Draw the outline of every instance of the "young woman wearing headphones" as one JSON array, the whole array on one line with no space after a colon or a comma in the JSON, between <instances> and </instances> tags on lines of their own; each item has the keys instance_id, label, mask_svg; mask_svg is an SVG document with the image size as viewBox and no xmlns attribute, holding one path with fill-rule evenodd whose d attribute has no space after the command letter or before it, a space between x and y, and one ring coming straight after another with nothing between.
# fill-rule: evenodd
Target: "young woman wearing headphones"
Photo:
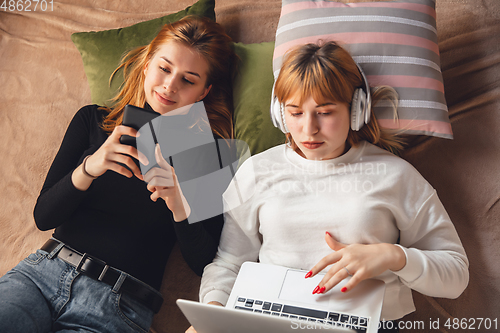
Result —
<instances>
[{"instance_id":1,"label":"young woman wearing headphones","mask_svg":"<svg viewBox=\"0 0 500 333\"><path fill-rule=\"evenodd\" d=\"M199 299L204 303L225 304L241 264L247 260L307 270L306 279L323 271L327 275L311 293L324 294L349 276L348 282L342 285L342 292L349 293L361 280L374 278L383 280L387 285L381 319L396 320L415 310L411 290L435 297L457 298L468 284L468 260L455 229L434 189L410 164L392 153L401 149L401 143L395 135L380 128L369 108L382 99L395 100L395 91L387 87L374 88L372 93L362 72L348 52L332 41L322 45L308 44L291 50L285 58L274 88L276 98L271 111L274 123L287 135L287 143L253 156L242 165L223 196L226 207L225 222L218 252L213 262L204 269ZM242 203L234 202L237 197L249 198Z\"/></svg>"}]
</instances>

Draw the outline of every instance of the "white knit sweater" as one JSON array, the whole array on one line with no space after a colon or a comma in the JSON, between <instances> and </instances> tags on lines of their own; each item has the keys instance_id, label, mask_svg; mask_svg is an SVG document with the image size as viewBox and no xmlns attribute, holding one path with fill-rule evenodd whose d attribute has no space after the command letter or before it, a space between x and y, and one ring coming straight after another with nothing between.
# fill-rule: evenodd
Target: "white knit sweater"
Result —
<instances>
[{"instance_id":1,"label":"white knit sweater","mask_svg":"<svg viewBox=\"0 0 500 333\"><path fill-rule=\"evenodd\" d=\"M457 298L468 284L468 260L452 222L431 185L407 162L386 151L364 141L338 158L320 161L305 159L283 144L256 155L244 162L224 194L225 214L225 223L217 256L212 263L205 268L200 289L200 300L205 303L215 300L225 305L241 264L247 260L307 270L311 269L319 260L332 251L325 242L324 237L326 230L338 241L345 244L360 243L399 243L405 252L407 259L406 267L396 272L387 271L378 277L386 282L386 290L382 314L384 320L398 319L415 310L410 289L435 297Z\"/></svg>"}]
</instances>

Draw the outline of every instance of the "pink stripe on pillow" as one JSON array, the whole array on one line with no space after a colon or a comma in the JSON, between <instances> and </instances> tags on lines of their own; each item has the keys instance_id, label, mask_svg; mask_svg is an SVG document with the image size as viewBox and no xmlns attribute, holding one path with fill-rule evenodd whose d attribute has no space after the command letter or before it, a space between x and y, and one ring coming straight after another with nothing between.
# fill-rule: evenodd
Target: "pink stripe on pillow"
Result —
<instances>
[{"instance_id":1,"label":"pink stripe on pillow","mask_svg":"<svg viewBox=\"0 0 500 333\"><path fill-rule=\"evenodd\" d=\"M442 134L452 136L452 131L451 124L446 122L430 120L410 119L400 119L395 121L392 119L377 119L381 127L392 129L401 129L410 131L427 132L431 133L433 132Z\"/></svg>"},{"instance_id":2,"label":"pink stripe on pillow","mask_svg":"<svg viewBox=\"0 0 500 333\"><path fill-rule=\"evenodd\" d=\"M350 3L346 4L337 2L314 2L306 1L304 2L299 2L290 4L283 6L281 12L281 16L297 11L307 9L333 8L338 7L365 8L371 7L382 8L391 8L404 9L416 11L421 12L432 16L435 20L436 16L435 9L426 5L419 4L390 2L368 3Z\"/></svg>"},{"instance_id":3,"label":"pink stripe on pillow","mask_svg":"<svg viewBox=\"0 0 500 333\"><path fill-rule=\"evenodd\" d=\"M289 4L283 6L281 12L281 16L297 11L306 9L323 8L345 7L349 7L346 4L337 2L314 2L307 1L303 2L300 2Z\"/></svg>"},{"instance_id":4,"label":"pink stripe on pillow","mask_svg":"<svg viewBox=\"0 0 500 333\"><path fill-rule=\"evenodd\" d=\"M437 44L425 38L410 35L394 33L370 32L351 32L349 33L341 33L321 35L315 35L293 40L289 42L281 44L275 48L273 59L283 56L290 48L296 45L300 45L310 43L314 43L320 40L333 40L345 45L354 44L358 44L379 43L386 44L407 45L429 49L439 55L439 49Z\"/></svg>"},{"instance_id":5,"label":"pink stripe on pillow","mask_svg":"<svg viewBox=\"0 0 500 333\"><path fill-rule=\"evenodd\" d=\"M372 86L388 85L395 88L415 88L430 89L439 91L444 94L444 86L442 82L435 79L418 76L390 75L366 75L371 87Z\"/></svg>"}]
</instances>

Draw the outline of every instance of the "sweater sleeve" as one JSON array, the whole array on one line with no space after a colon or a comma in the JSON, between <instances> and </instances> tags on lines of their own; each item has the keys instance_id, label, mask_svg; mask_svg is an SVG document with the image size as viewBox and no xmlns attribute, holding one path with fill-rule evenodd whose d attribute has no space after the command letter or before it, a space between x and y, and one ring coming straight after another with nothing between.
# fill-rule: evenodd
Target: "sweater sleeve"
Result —
<instances>
[{"instance_id":1,"label":"sweater sleeve","mask_svg":"<svg viewBox=\"0 0 500 333\"><path fill-rule=\"evenodd\" d=\"M420 208L412 222L407 226L400 228L401 232L400 247L404 250L407 262L404 268L394 273L398 276L405 285L423 294L434 297L457 298L464 290L468 283L469 277L467 256L456 231L446 211L434 190Z\"/></svg>"},{"instance_id":2,"label":"sweater sleeve","mask_svg":"<svg viewBox=\"0 0 500 333\"><path fill-rule=\"evenodd\" d=\"M171 161L176 168L176 172L181 182L181 187L191 207L192 220L173 223L183 257L194 272L201 276L206 265L212 262L216 254L224 222L222 194L227 188L232 178L232 172L235 163L239 161L235 143L226 144L226 140L213 133L214 141L199 147L186 151L184 156L180 153L173 157Z\"/></svg>"},{"instance_id":3,"label":"sweater sleeve","mask_svg":"<svg viewBox=\"0 0 500 333\"><path fill-rule=\"evenodd\" d=\"M82 159L85 150L89 148L90 124L89 126L90 114L96 107L88 106L79 110L72 120L67 130L57 154L50 168L36 203L34 210L35 223L40 230L49 230L60 226L74 212L86 195L86 192L77 190L72 182L71 178L73 170L77 167Z\"/></svg>"},{"instance_id":4,"label":"sweater sleeve","mask_svg":"<svg viewBox=\"0 0 500 333\"><path fill-rule=\"evenodd\" d=\"M200 222L190 224L187 219L179 222L174 222L174 227L183 257L189 266L197 275L201 276L206 265L211 263L216 253L220 238L223 224L224 222L222 214L216 216Z\"/></svg>"},{"instance_id":5,"label":"sweater sleeve","mask_svg":"<svg viewBox=\"0 0 500 333\"><path fill-rule=\"evenodd\" d=\"M216 301L222 304L226 303L241 266L245 261L257 261L262 243L262 238L259 232L258 207L255 207L254 201L255 195L253 186L255 181L253 172L248 172L252 165L250 161L246 161L237 172L223 196L225 211L224 215L225 221L218 250L213 262L206 267L203 273L200 289L200 301L204 303Z\"/></svg>"}]
</instances>

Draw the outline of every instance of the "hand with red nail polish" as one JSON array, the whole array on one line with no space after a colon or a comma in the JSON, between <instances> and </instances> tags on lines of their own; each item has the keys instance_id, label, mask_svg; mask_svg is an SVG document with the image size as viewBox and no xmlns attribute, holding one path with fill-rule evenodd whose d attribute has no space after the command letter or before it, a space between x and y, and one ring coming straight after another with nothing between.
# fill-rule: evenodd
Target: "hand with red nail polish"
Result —
<instances>
[{"instance_id":1,"label":"hand with red nail polish","mask_svg":"<svg viewBox=\"0 0 500 333\"><path fill-rule=\"evenodd\" d=\"M406 256L402 249L393 244L379 243L381 244L352 244L348 245L338 242L329 232L325 232L325 239L326 242L333 252L322 259L306 274L306 278L312 277L330 265L331 267L313 292L313 294L322 294L330 290L346 278L350 277L345 285L340 290L344 293L352 289L360 282L366 279L372 278L381 274L388 270L396 271L402 269L406 264Z\"/></svg>"}]
</instances>

